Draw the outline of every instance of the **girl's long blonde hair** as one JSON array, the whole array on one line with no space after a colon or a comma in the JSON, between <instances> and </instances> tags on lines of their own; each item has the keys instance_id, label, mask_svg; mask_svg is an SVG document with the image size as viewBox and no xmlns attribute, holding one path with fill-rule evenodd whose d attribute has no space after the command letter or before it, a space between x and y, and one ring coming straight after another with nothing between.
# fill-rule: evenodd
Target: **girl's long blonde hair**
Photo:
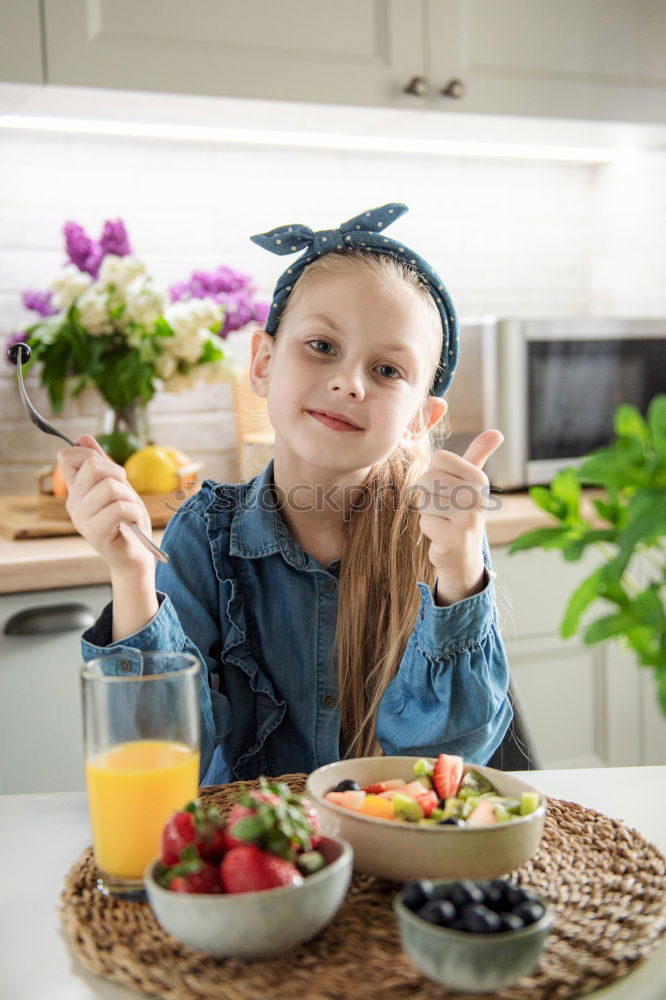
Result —
<instances>
[{"instance_id":1,"label":"girl's long blonde hair","mask_svg":"<svg viewBox=\"0 0 666 1000\"><path fill-rule=\"evenodd\" d=\"M340 752L345 757L382 755L382 750L376 735L376 716L381 699L397 671L415 625L420 603L417 581L434 585L434 570L428 558L429 541L420 532L416 485L429 464L434 441L427 435L418 443L396 449L387 459L373 466L355 499L349 520L345 522L345 545L341 560L338 612L334 648L337 665L341 725ZM327 254L309 266L300 279L282 315L283 321L305 278L317 272L361 268L385 285L413 290L432 311L434 323L442 324L428 288L415 270L388 255L357 251ZM437 434L438 444L446 438L449 424L439 425ZM422 404L420 417L425 423L426 392Z\"/></svg>"}]
</instances>

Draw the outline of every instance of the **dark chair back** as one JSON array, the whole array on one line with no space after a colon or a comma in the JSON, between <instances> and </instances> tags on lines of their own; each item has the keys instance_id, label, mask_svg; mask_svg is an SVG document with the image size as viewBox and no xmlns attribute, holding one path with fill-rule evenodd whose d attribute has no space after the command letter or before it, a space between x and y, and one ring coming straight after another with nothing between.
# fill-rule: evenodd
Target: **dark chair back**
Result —
<instances>
[{"instance_id":1,"label":"dark chair back","mask_svg":"<svg viewBox=\"0 0 666 1000\"><path fill-rule=\"evenodd\" d=\"M511 682L509 688L509 696L513 707L514 717L502 741L488 762L488 766L504 771L541 769L542 765L520 701Z\"/></svg>"}]
</instances>

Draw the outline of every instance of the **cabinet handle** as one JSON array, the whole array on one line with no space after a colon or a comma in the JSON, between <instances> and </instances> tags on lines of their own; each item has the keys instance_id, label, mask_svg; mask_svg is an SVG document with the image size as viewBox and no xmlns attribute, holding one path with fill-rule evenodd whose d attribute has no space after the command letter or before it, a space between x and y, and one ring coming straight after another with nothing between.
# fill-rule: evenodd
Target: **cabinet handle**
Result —
<instances>
[{"instance_id":1,"label":"cabinet handle","mask_svg":"<svg viewBox=\"0 0 666 1000\"><path fill-rule=\"evenodd\" d=\"M453 77L441 91L441 95L447 97L458 100L463 98L466 96L467 90L465 83L459 79Z\"/></svg>"},{"instance_id":2,"label":"cabinet handle","mask_svg":"<svg viewBox=\"0 0 666 1000\"><path fill-rule=\"evenodd\" d=\"M72 630L82 631L94 624L96 618L92 611L87 605L80 603L64 603L55 605L39 606L25 609L16 613L9 618L3 630L5 635L28 636L40 635Z\"/></svg>"},{"instance_id":3,"label":"cabinet handle","mask_svg":"<svg viewBox=\"0 0 666 1000\"><path fill-rule=\"evenodd\" d=\"M425 97L429 92L430 87L427 79L421 76L414 76L404 88L404 93L419 97Z\"/></svg>"}]
</instances>

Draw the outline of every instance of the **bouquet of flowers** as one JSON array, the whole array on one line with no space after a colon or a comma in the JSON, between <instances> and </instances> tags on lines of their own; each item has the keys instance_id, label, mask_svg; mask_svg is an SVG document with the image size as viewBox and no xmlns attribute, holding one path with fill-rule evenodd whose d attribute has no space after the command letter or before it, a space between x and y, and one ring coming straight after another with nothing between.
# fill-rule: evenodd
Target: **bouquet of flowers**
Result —
<instances>
[{"instance_id":1,"label":"bouquet of flowers","mask_svg":"<svg viewBox=\"0 0 666 1000\"><path fill-rule=\"evenodd\" d=\"M41 364L41 384L46 388L53 411L61 412L67 394L77 397L87 386L94 386L113 412L113 428L103 445L117 461L148 440L146 406L160 388L176 393L193 387L201 380L208 382L232 380L237 374L235 365L223 348L227 334L253 320L263 324L269 306L253 301L254 288L249 277L222 266L212 273L194 272L188 282L175 284L168 294L156 288L143 263L132 251L123 221L106 220L100 240L96 242L74 221L63 227L68 261L47 291L25 290L22 303L40 316L38 321L9 337L5 347L22 340L28 342L33 354L26 368L35 363Z\"/></svg>"}]
</instances>

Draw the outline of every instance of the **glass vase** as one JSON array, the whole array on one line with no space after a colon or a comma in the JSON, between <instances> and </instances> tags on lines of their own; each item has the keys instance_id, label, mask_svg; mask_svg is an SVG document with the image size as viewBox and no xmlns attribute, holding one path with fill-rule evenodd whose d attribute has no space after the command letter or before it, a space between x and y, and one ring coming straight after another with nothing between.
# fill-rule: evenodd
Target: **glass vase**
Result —
<instances>
[{"instance_id":1,"label":"glass vase","mask_svg":"<svg viewBox=\"0 0 666 1000\"><path fill-rule=\"evenodd\" d=\"M142 399L138 398L124 407L116 409L110 407L106 409L103 419L102 433L98 437L99 443L114 461L123 464L136 451L152 443L148 406Z\"/></svg>"}]
</instances>

